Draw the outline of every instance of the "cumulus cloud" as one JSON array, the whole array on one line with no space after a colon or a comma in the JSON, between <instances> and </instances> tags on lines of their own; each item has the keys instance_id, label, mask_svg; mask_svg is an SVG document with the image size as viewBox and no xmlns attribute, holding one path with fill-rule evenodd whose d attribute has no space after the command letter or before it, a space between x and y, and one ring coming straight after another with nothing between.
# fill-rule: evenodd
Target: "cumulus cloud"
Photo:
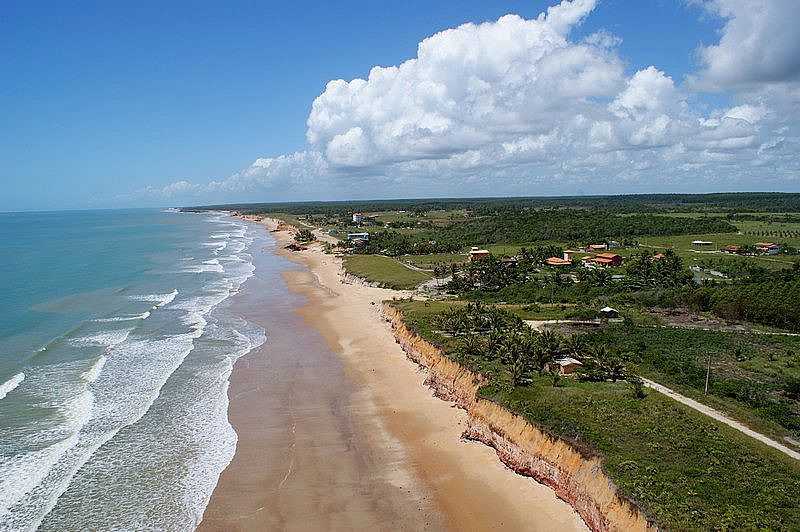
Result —
<instances>
[{"instance_id":1,"label":"cumulus cloud","mask_svg":"<svg viewBox=\"0 0 800 532\"><path fill-rule=\"evenodd\" d=\"M703 47L698 51L702 69L693 80L703 88L720 88L761 83L796 81L800 75L800 36L795 21L799 6L796 0L711 0L703 3L707 10L724 19L725 23L719 43Z\"/></svg>"},{"instance_id":2,"label":"cumulus cloud","mask_svg":"<svg viewBox=\"0 0 800 532\"><path fill-rule=\"evenodd\" d=\"M607 184L719 182L752 179L768 167L777 178L790 179L797 166L799 89L787 81L796 76L800 62L795 33L788 31L788 0L712 0L705 7L726 21L719 43L701 49L702 68L683 86L654 65L627 76L617 46L621 40L604 30L577 41L570 32L595 9L596 0L564 0L532 20L509 14L489 23L465 24L428 37L418 44L417 55L397 66L373 67L366 79L332 80L313 102L307 121L307 149L290 154L260 159L231 177L200 186L181 181L147 193L166 197L291 189L303 194L325 182L359 183L358 190L384 191L388 187L415 191L436 189L439 194L460 190L536 194L542 186L584 184L604 191ZM731 94L735 105L709 111L692 104L692 91L701 85L718 87L727 84L749 86Z\"/></svg>"}]
</instances>

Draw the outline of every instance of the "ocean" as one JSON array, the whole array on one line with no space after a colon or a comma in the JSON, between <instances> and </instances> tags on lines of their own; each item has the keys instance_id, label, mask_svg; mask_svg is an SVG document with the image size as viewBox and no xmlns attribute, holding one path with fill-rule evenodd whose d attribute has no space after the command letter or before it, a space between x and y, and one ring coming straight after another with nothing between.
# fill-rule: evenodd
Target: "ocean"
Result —
<instances>
[{"instance_id":1,"label":"ocean","mask_svg":"<svg viewBox=\"0 0 800 532\"><path fill-rule=\"evenodd\" d=\"M136 529L191 530L198 524L220 474L235 453L236 435L228 421L228 380L235 360L265 341L265 331L233 313L229 300L254 273L250 249L264 238L258 228L220 213L184 213L154 210L0 213L0 380L0 530L83 530Z\"/></svg>"}]
</instances>

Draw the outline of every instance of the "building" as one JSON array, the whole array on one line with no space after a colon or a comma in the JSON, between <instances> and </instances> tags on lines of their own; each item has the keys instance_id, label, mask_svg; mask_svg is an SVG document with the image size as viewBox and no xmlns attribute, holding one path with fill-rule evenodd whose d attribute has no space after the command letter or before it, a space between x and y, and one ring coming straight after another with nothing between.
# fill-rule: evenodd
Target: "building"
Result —
<instances>
[{"instance_id":1,"label":"building","mask_svg":"<svg viewBox=\"0 0 800 532\"><path fill-rule=\"evenodd\" d=\"M592 252L604 251L608 249L608 245L606 244L590 244L587 249Z\"/></svg>"},{"instance_id":2,"label":"building","mask_svg":"<svg viewBox=\"0 0 800 532\"><path fill-rule=\"evenodd\" d=\"M622 258L620 255L613 253L600 253L588 259L591 262L598 266L607 267L619 267L622 263Z\"/></svg>"},{"instance_id":3,"label":"building","mask_svg":"<svg viewBox=\"0 0 800 532\"><path fill-rule=\"evenodd\" d=\"M572 261L575 253L577 253L573 250L565 250L563 253L563 259L567 261Z\"/></svg>"},{"instance_id":4,"label":"building","mask_svg":"<svg viewBox=\"0 0 800 532\"><path fill-rule=\"evenodd\" d=\"M545 260L545 264L549 266L558 267L568 266L572 265L572 261L565 258L555 257L550 257ZM566 257L566 252L565 255Z\"/></svg>"},{"instance_id":5,"label":"building","mask_svg":"<svg viewBox=\"0 0 800 532\"><path fill-rule=\"evenodd\" d=\"M692 242L692 247L698 249L707 249L713 246L713 241L695 240L693 241Z\"/></svg>"},{"instance_id":6,"label":"building","mask_svg":"<svg viewBox=\"0 0 800 532\"><path fill-rule=\"evenodd\" d=\"M582 364L579 360L569 357L561 357L548 364L548 370L555 370L562 375L566 375L574 373Z\"/></svg>"},{"instance_id":7,"label":"building","mask_svg":"<svg viewBox=\"0 0 800 532\"><path fill-rule=\"evenodd\" d=\"M364 217L363 213L357 212L352 214L352 222L355 224L359 224L363 222L364 221Z\"/></svg>"},{"instance_id":8,"label":"building","mask_svg":"<svg viewBox=\"0 0 800 532\"><path fill-rule=\"evenodd\" d=\"M607 306L599 310L599 317L606 319L613 319L619 317L619 312L615 309Z\"/></svg>"},{"instance_id":9,"label":"building","mask_svg":"<svg viewBox=\"0 0 800 532\"><path fill-rule=\"evenodd\" d=\"M666 256L666 255L662 253L658 253L652 256L652 258L653 261L661 260L667 257Z\"/></svg>"},{"instance_id":10,"label":"building","mask_svg":"<svg viewBox=\"0 0 800 532\"><path fill-rule=\"evenodd\" d=\"M721 251L725 253L734 254L742 254L743 250L740 246L736 245L729 245L722 248Z\"/></svg>"},{"instance_id":11,"label":"building","mask_svg":"<svg viewBox=\"0 0 800 532\"><path fill-rule=\"evenodd\" d=\"M759 253L771 255L775 255L779 253L782 247L778 244L770 242L760 242L755 244L756 250Z\"/></svg>"},{"instance_id":12,"label":"building","mask_svg":"<svg viewBox=\"0 0 800 532\"><path fill-rule=\"evenodd\" d=\"M365 243L369 241L369 232L360 232L358 233L348 233L347 240L352 242L356 244L361 244Z\"/></svg>"},{"instance_id":13,"label":"building","mask_svg":"<svg viewBox=\"0 0 800 532\"><path fill-rule=\"evenodd\" d=\"M491 254L488 250L482 249L477 248L479 247L472 247L470 251L470 261L474 261L481 260L488 258Z\"/></svg>"}]
</instances>

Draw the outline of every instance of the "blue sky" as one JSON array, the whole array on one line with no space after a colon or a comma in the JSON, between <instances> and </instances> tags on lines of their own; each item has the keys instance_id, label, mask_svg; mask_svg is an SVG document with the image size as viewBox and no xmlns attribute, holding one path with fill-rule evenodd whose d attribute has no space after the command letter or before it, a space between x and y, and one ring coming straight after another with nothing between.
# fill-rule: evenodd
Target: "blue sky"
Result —
<instances>
[{"instance_id":1,"label":"blue sky","mask_svg":"<svg viewBox=\"0 0 800 532\"><path fill-rule=\"evenodd\" d=\"M374 65L391 66L416 57L418 44L427 37L467 22L495 24L507 12L531 20L558 2L485 0L385 3L360 1L302 2L139 2L134 5L115 2L6 2L0 21L0 133L0 175L4 184L0 210L74 208L246 200L343 198L359 196L404 196L503 193L572 193L576 192L666 190L657 174L664 168L643 162L639 177L621 174L620 161L593 162L590 171L550 149L547 160L524 158L513 163L487 155L494 148L562 129L573 116L563 113L544 124L534 114L493 136L465 142L461 133L449 138L460 120L448 115L444 129L422 130L436 137L437 167L431 167L432 154L417 152L421 139L414 138L414 147L393 153L385 147L396 144L379 136L399 122L380 123L382 99L366 100L350 108L327 102L354 117L367 113L364 123L306 125L315 98L324 94L328 80L366 78ZM559 49L577 48L592 35L612 36L614 42L597 47L609 69L622 68L602 91L575 96L608 107L638 72L652 65L678 89L682 103L703 119L717 120L729 108L758 92L758 87L687 89L687 77L712 67L697 51L719 42L726 24L739 15L724 10L735 0L721 0L718 8L680 0L602 0L585 7L579 21L571 21ZM762 186L751 177L706 182L700 189L794 188L786 168L780 167L781 180ZM258 159L298 153L320 155L312 169L294 160L253 179L252 163ZM354 131L359 132L358 144L369 134L369 150L381 156L353 158L360 145L352 144ZM430 124L447 114L422 103L420 123ZM480 154L482 163L453 169L453 161L468 154ZM538 46L521 52L526 73L542 67L542 63L525 63ZM598 153L629 153L630 145L597 148ZM508 94L508 84L500 79L497 91L478 95ZM588 108L582 115L598 123L608 122ZM347 154L336 153L337 137L346 141ZM507 72L520 64L519 56L503 67ZM772 142L762 128L756 143ZM542 28L519 28L536 38ZM648 145L663 151L668 144L661 140ZM596 68L581 58L576 69ZM419 76L409 82L424 94ZM559 109L577 108L569 102L558 101ZM673 189L698 184L683 179ZM309 142L307 134L318 134L317 142ZM459 68L456 60L441 68ZM677 115L664 112L674 122Z\"/></svg>"}]
</instances>

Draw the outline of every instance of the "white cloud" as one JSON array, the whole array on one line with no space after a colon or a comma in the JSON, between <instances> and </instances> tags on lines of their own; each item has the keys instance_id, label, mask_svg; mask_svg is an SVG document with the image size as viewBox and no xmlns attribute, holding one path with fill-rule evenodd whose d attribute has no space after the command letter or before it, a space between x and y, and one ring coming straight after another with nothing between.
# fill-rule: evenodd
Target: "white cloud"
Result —
<instances>
[{"instance_id":1,"label":"white cloud","mask_svg":"<svg viewBox=\"0 0 800 532\"><path fill-rule=\"evenodd\" d=\"M256 160L251 166L227 178L201 186L181 181L147 193L161 197L232 195L257 191L292 190L305 197L325 183L358 184L346 190L384 195L388 190L406 190L405 195L416 195L418 191L496 193L536 194L542 185L563 189L577 184L608 192L610 185L722 183L758 179L768 170L773 178L796 180L800 90L796 84L769 80L794 76L793 63L800 54L787 55L797 37L785 32L785 0L712 0L706 7L727 21L719 43L702 49L703 69L683 86L653 65L626 76L615 36L603 30L576 42L569 32L595 9L595 0L565 0L532 20L509 14L493 22L464 25L432 35L419 43L417 56L397 66L373 67L366 79L332 80L314 101L307 122L307 149L290 154ZM702 85L717 87L725 83L748 85L730 93L735 105L709 111L693 104L692 88ZM754 34L742 46L741 62L734 61L735 39L744 39L742 32ZM770 54L760 66L757 55ZM775 42L766 38L773 31Z\"/></svg>"},{"instance_id":2,"label":"white cloud","mask_svg":"<svg viewBox=\"0 0 800 532\"><path fill-rule=\"evenodd\" d=\"M764 83L795 81L800 75L800 34L797 30L796 17L799 6L797 0L709 0L703 4L711 13L726 20L719 43L699 48L698 54L703 68L693 80L698 86L706 88L717 88Z\"/></svg>"}]
</instances>

